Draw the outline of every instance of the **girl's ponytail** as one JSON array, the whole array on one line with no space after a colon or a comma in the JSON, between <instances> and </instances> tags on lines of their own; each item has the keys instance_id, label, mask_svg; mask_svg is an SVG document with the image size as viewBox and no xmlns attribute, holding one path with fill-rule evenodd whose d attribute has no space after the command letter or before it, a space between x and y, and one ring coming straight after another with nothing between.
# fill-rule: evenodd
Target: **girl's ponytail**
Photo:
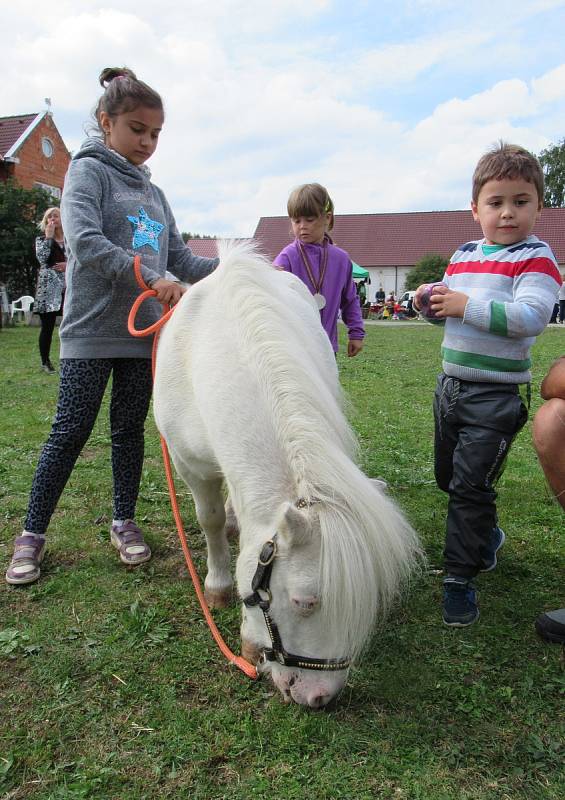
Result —
<instances>
[{"instance_id":1,"label":"girl's ponytail","mask_svg":"<svg viewBox=\"0 0 565 800\"><path fill-rule=\"evenodd\" d=\"M163 103L159 94L145 83L139 80L133 71L126 67L107 67L100 72L99 80L100 84L104 89L104 93L100 98L93 113L97 129L102 134L102 128L100 122L101 111L107 113L110 118L115 119L118 115L130 112L141 106L160 110L164 113Z\"/></svg>"}]
</instances>

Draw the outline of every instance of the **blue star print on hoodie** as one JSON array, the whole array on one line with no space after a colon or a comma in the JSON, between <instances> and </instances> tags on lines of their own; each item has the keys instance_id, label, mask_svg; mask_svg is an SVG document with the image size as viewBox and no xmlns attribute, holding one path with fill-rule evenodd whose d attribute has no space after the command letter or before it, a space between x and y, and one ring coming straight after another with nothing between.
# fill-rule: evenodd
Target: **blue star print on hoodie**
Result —
<instances>
[{"instance_id":1,"label":"blue star print on hoodie","mask_svg":"<svg viewBox=\"0 0 565 800\"><path fill-rule=\"evenodd\" d=\"M164 225L150 218L145 211L143 207L139 207L138 217L128 215L128 220L132 223L133 229L133 234L132 247L137 250L145 245L149 245L157 252L159 252L159 243L158 238L164 227Z\"/></svg>"}]
</instances>

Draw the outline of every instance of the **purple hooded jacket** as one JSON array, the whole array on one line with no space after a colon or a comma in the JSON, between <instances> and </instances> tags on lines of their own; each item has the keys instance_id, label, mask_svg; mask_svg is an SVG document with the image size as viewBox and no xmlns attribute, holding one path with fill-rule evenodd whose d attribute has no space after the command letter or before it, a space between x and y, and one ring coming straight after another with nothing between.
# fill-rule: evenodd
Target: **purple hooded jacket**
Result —
<instances>
[{"instance_id":1,"label":"purple hooded jacket","mask_svg":"<svg viewBox=\"0 0 565 800\"><path fill-rule=\"evenodd\" d=\"M352 263L348 254L343 250L328 242L328 258L326 271L320 291L326 299L326 304L321 313L321 322L331 342L334 352L338 351L337 323L338 313L341 309L342 319L348 329L348 338L354 340L362 340L365 335L360 306L352 276ZM283 249L274 260L274 264L299 277L314 295L316 289L309 277L300 253L296 240ZM313 244L301 242L310 262L314 279L319 279L323 248L321 244Z\"/></svg>"}]
</instances>

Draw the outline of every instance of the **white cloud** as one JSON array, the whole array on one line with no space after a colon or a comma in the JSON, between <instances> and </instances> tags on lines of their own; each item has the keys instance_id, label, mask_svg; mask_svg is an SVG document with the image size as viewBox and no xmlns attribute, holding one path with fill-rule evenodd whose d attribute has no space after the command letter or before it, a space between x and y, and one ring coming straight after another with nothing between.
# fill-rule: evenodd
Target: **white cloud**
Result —
<instances>
[{"instance_id":1,"label":"white cloud","mask_svg":"<svg viewBox=\"0 0 565 800\"><path fill-rule=\"evenodd\" d=\"M533 94L538 98L539 102L547 104L565 100L565 64L550 71L538 79L532 81Z\"/></svg>"},{"instance_id":2,"label":"white cloud","mask_svg":"<svg viewBox=\"0 0 565 800\"><path fill-rule=\"evenodd\" d=\"M8 6L2 20L15 35L4 40L0 60L3 87L0 114L39 112L47 95L52 99L56 122L71 150L83 139L82 127L101 92L97 78L103 66L126 64L163 95L167 116L158 151L150 163L156 182L164 188L182 230L250 236L261 215L284 214L289 190L299 182L316 179L327 185L341 213L467 207L471 172L479 155L499 137L518 142L536 151L565 136L565 63L542 61L544 49L560 48L563 0L543 0L512 5L506 0L495 5L479 0L470 7L434 0L374 4L361 2L232 0L161 0L157 7L146 2L58 2L55 9L21 0ZM549 8L556 21L552 30L544 31L543 47L523 51L530 21ZM406 20L407 31L387 40L383 6L396 11L395 22ZM509 27L502 46L498 29L506 17ZM472 24L489 9L489 26ZM406 104L386 104L396 91ZM348 32L349 18L365 25Z\"/></svg>"}]
</instances>

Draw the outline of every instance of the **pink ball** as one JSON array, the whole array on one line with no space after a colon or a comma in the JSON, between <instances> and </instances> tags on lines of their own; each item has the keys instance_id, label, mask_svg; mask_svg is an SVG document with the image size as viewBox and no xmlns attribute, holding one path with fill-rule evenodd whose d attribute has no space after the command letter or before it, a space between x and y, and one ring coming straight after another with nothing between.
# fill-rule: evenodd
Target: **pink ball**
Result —
<instances>
[{"instance_id":1,"label":"pink ball","mask_svg":"<svg viewBox=\"0 0 565 800\"><path fill-rule=\"evenodd\" d=\"M424 291L419 298L420 312L425 318L431 321L443 322L443 319L436 319L436 316L430 305L430 298L436 291L436 287L444 287L444 283L435 283L433 284L427 284Z\"/></svg>"}]
</instances>

